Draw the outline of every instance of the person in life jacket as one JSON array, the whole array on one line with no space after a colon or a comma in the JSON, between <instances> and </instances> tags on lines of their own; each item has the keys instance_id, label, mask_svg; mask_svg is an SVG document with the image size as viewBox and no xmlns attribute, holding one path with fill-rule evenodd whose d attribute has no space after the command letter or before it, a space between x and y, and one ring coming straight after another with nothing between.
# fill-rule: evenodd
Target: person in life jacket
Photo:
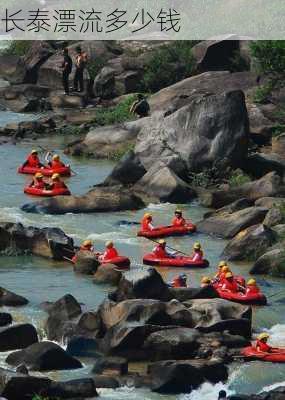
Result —
<instances>
[{"instance_id":1,"label":"person in life jacket","mask_svg":"<svg viewBox=\"0 0 285 400\"><path fill-rule=\"evenodd\" d=\"M249 281L247 283L245 294L259 294L260 292L260 290L256 283L255 279L249 279Z\"/></svg>"},{"instance_id":2,"label":"person in life jacket","mask_svg":"<svg viewBox=\"0 0 285 400\"><path fill-rule=\"evenodd\" d=\"M133 114L137 115L140 119L149 115L150 107L148 102L145 97L141 94L138 94L137 96L137 100L131 105L130 109L130 113Z\"/></svg>"},{"instance_id":3,"label":"person in life jacket","mask_svg":"<svg viewBox=\"0 0 285 400\"><path fill-rule=\"evenodd\" d=\"M60 179L60 174L56 173L52 175L51 180L52 181L50 185L49 186L49 190L62 189L68 189L64 182Z\"/></svg>"},{"instance_id":4,"label":"person in life jacket","mask_svg":"<svg viewBox=\"0 0 285 400\"><path fill-rule=\"evenodd\" d=\"M38 156L38 151L34 149L33 149L27 158L23 165L23 167L27 166L35 168L40 168L44 167L40 160Z\"/></svg>"},{"instance_id":5,"label":"person in life jacket","mask_svg":"<svg viewBox=\"0 0 285 400\"><path fill-rule=\"evenodd\" d=\"M175 253L170 251L166 250L166 242L164 239L160 239L157 244L152 251L152 252L156 257L161 258L171 258L175 257Z\"/></svg>"},{"instance_id":6,"label":"person in life jacket","mask_svg":"<svg viewBox=\"0 0 285 400\"><path fill-rule=\"evenodd\" d=\"M51 160L49 160L49 158L51 154L49 153L47 153L46 159L48 163L48 166L53 169L58 169L66 166L65 165L60 159L60 156L57 154L53 155Z\"/></svg>"},{"instance_id":7,"label":"person in life jacket","mask_svg":"<svg viewBox=\"0 0 285 400\"><path fill-rule=\"evenodd\" d=\"M40 189L44 190L48 188L48 184L44 181L42 173L39 172L34 175L33 181L30 185L30 187L37 188L35 189Z\"/></svg>"},{"instance_id":8,"label":"person in life jacket","mask_svg":"<svg viewBox=\"0 0 285 400\"><path fill-rule=\"evenodd\" d=\"M228 273L232 273L232 271L231 271L229 266L227 265L226 265L221 268L221 273L219 275L219 281L218 281L221 286L223 284L226 277L227 272Z\"/></svg>"},{"instance_id":9,"label":"person in life jacket","mask_svg":"<svg viewBox=\"0 0 285 400\"><path fill-rule=\"evenodd\" d=\"M229 268L226 261L220 261L218 265L218 270L213 279L214 282L217 282L221 281L222 273L223 273L222 271L223 267L227 267L228 268L226 272L230 271L229 270Z\"/></svg>"},{"instance_id":10,"label":"person in life jacket","mask_svg":"<svg viewBox=\"0 0 285 400\"><path fill-rule=\"evenodd\" d=\"M152 224L152 215L149 213L145 213L142 220L141 221L141 231L146 232L151 231L155 228L154 227Z\"/></svg>"},{"instance_id":11,"label":"person in life jacket","mask_svg":"<svg viewBox=\"0 0 285 400\"><path fill-rule=\"evenodd\" d=\"M211 286L212 283L210 277L204 276L206 277L202 277L200 287L202 288Z\"/></svg>"},{"instance_id":12,"label":"person in life jacket","mask_svg":"<svg viewBox=\"0 0 285 400\"><path fill-rule=\"evenodd\" d=\"M187 275L185 274L181 274L176 277L175 277L171 283L171 287L176 288L188 287L187 286Z\"/></svg>"},{"instance_id":13,"label":"person in life jacket","mask_svg":"<svg viewBox=\"0 0 285 400\"><path fill-rule=\"evenodd\" d=\"M111 260L119 256L118 252L114 246L114 245L113 241L107 241L105 245L105 252L101 255L99 257L99 261L103 262L104 261Z\"/></svg>"},{"instance_id":14,"label":"person in life jacket","mask_svg":"<svg viewBox=\"0 0 285 400\"><path fill-rule=\"evenodd\" d=\"M225 291L229 291L235 293L239 292L239 286L235 280L233 275L232 272L227 272L223 281L221 289Z\"/></svg>"},{"instance_id":15,"label":"person in life jacket","mask_svg":"<svg viewBox=\"0 0 285 400\"><path fill-rule=\"evenodd\" d=\"M271 352L272 348L272 347L267 344L267 342L270 336L268 333L261 333L257 338L257 340L255 346L256 350L260 352Z\"/></svg>"},{"instance_id":16,"label":"person in life jacket","mask_svg":"<svg viewBox=\"0 0 285 400\"><path fill-rule=\"evenodd\" d=\"M175 215L172 221L172 225L177 227L181 226L185 226L186 225L186 221L183 217L182 214L182 210L178 209L176 209L174 215L175 213Z\"/></svg>"},{"instance_id":17,"label":"person in life jacket","mask_svg":"<svg viewBox=\"0 0 285 400\"><path fill-rule=\"evenodd\" d=\"M91 240L88 239L84 241L83 242L80 247L80 251L88 251L92 252L93 250L93 244Z\"/></svg>"},{"instance_id":18,"label":"person in life jacket","mask_svg":"<svg viewBox=\"0 0 285 400\"><path fill-rule=\"evenodd\" d=\"M203 250L202 252L201 244L199 242L195 242L193 248L193 253L191 257L192 257L192 261L197 261L195 262L202 261L203 261Z\"/></svg>"}]
</instances>

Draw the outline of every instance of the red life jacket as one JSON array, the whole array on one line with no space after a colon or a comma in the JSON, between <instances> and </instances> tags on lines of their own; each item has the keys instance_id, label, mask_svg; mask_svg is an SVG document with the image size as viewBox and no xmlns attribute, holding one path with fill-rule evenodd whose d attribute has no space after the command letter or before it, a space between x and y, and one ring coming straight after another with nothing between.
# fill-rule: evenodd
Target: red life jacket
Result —
<instances>
[{"instance_id":1,"label":"red life jacket","mask_svg":"<svg viewBox=\"0 0 285 400\"><path fill-rule=\"evenodd\" d=\"M223 289L228 290L235 293L238 292L238 286L235 280L229 281L228 279L224 279L223 282L222 290Z\"/></svg>"},{"instance_id":2,"label":"red life jacket","mask_svg":"<svg viewBox=\"0 0 285 400\"><path fill-rule=\"evenodd\" d=\"M187 286L186 282L178 277L177 278L173 278L175 279L173 280L171 285L174 289L175 288L187 287Z\"/></svg>"},{"instance_id":3,"label":"red life jacket","mask_svg":"<svg viewBox=\"0 0 285 400\"><path fill-rule=\"evenodd\" d=\"M257 340L256 345L256 349L263 352L270 352L271 348L268 344L263 342L259 340Z\"/></svg>"},{"instance_id":4,"label":"red life jacket","mask_svg":"<svg viewBox=\"0 0 285 400\"><path fill-rule=\"evenodd\" d=\"M60 161L52 160L50 163L50 167L53 169L59 169L66 166L65 165L65 164Z\"/></svg>"},{"instance_id":5,"label":"red life jacket","mask_svg":"<svg viewBox=\"0 0 285 400\"><path fill-rule=\"evenodd\" d=\"M41 166L40 160L39 159L37 155L34 155L30 154L27 159L27 162L28 166L36 168Z\"/></svg>"},{"instance_id":6,"label":"red life jacket","mask_svg":"<svg viewBox=\"0 0 285 400\"><path fill-rule=\"evenodd\" d=\"M192 260L195 261L203 261L203 251L199 250L195 251L194 252L192 255Z\"/></svg>"},{"instance_id":7,"label":"red life jacket","mask_svg":"<svg viewBox=\"0 0 285 400\"><path fill-rule=\"evenodd\" d=\"M172 221L172 225L175 226L184 226L186 225L186 221L185 220L183 217L174 217Z\"/></svg>"},{"instance_id":8,"label":"red life jacket","mask_svg":"<svg viewBox=\"0 0 285 400\"><path fill-rule=\"evenodd\" d=\"M66 189L67 187L63 181L56 181L51 184L51 188L52 190L57 189Z\"/></svg>"},{"instance_id":9,"label":"red life jacket","mask_svg":"<svg viewBox=\"0 0 285 400\"><path fill-rule=\"evenodd\" d=\"M253 285L248 285L246 288L246 294L256 294L260 293L260 289L257 286Z\"/></svg>"},{"instance_id":10,"label":"red life jacket","mask_svg":"<svg viewBox=\"0 0 285 400\"><path fill-rule=\"evenodd\" d=\"M42 180L34 180L32 187L36 188L37 189L45 189L45 182Z\"/></svg>"},{"instance_id":11,"label":"red life jacket","mask_svg":"<svg viewBox=\"0 0 285 400\"><path fill-rule=\"evenodd\" d=\"M160 244L156 246L153 251L153 254L159 258L168 258L169 256L166 250L160 245Z\"/></svg>"},{"instance_id":12,"label":"red life jacket","mask_svg":"<svg viewBox=\"0 0 285 400\"><path fill-rule=\"evenodd\" d=\"M110 260L114 258L118 257L118 253L116 249L113 247L111 248L107 248L104 253L103 256L103 261L108 260Z\"/></svg>"},{"instance_id":13,"label":"red life jacket","mask_svg":"<svg viewBox=\"0 0 285 400\"><path fill-rule=\"evenodd\" d=\"M150 223L151 223L149 219L145 218L143 218L141 222L141 230L145 232L146 231L151 231Z\"/></svg>"}]
</instances>

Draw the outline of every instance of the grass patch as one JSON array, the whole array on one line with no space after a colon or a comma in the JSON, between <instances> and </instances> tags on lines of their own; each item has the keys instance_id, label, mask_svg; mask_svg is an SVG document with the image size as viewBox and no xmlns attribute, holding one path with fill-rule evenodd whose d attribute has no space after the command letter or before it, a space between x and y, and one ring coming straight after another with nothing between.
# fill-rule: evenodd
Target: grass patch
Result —
<instances>
[{"instance_id":1,"label":"grass patch","mask_svg":"<svg viewBox=\"0 0 285 400\"><path fill-rule=\"evenodd\" d=\"M107 159L111 161L115 161L118 162L127 152L132 151L133 151L135 147L135 143L133 142L126 142L118 147L118 148L110 150L107 154Z\"/></svg>"},{"instance_id":2,"label":"grass patch","mask_svg":"<svg viewBox=\"0 0 285 400\"><path fill-rule=\"evenodd\" d=\"M10 42L9 41L9 46L1 51L1 55L11 55L22 56L26 55L29 50L30 49L33 42L32 41L28 41L22 40L23 41L14 40Z\"/></svg>"},{"instance_id":3,"label":"grass patch","mask_svg":"<svg viewBox=\"0 0 285 400\"><path fill-rule=\"evenodd\" d=\"M118 123L122 123L128 121L134 120L134 115L129 112L130 108L132 104L136 99L136 95L130 95L114 107L98 109L95 116L94 120L91 122L98 126L111 125Z\"/></svg>"},{"instance_id":4,"label":"grass patch","mask_svg":"<svg viewBox=\"0 0 285 400\"><path fill-rule=\"evenodd\" d=\"M233 171L232 175L230 177L228 182L231 188L232 187L240 186L251 181L250 177L242 172L240 169Z\"/></svg>"}]
</instances>

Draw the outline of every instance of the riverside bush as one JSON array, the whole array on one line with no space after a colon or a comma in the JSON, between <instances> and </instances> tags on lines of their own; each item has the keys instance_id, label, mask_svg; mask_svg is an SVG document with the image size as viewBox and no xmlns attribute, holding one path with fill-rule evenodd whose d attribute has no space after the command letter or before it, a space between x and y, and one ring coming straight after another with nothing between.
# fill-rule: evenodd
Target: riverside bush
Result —
<instances>
[{"instance_id":1,"label":"riverside bush","mask_svg":"<svg viewBox=\"0 0 285 400\"><path fill-rule=\"evenodd\" d=\"M111 125L116 123L120 123L132 120L135 117L129 111L132 104L135 101L136 97L135 95L130 95L125 99L115 106L113 107L98 109L94 118L93 123L98 126Z\"/></svg>"},{"instance_id":2,"label":"riverside bush","mask_svg":"<svg viewBox=\"0 0 285 400\"><path fill-rule=\"evenodd\" d=\"M27 53L31 46L33 42L31 41L18 40L14 40L10 42L9 41L9 46L1 51L1 54L8 55L12 55L23 56Z\"/></svg>"}]
</instances>

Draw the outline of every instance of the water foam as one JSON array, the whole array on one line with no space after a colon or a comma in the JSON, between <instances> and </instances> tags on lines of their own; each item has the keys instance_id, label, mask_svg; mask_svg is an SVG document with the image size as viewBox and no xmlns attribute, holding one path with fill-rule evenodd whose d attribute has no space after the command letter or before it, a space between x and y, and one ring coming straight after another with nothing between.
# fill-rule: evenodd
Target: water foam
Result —
<instances>
[{"instance_id":1,"label":"water foam","mask_svg":"<svg viewBox=\"0 0 285 400\"><path fill-rule=\"evenodd\" d=\"M229 389L228 386L222 383L218 383L214 385L209 383L210 382L205 382L207 383L202 384L198 389L193 391L189 394L179 395L178 400L214 400L218 398L218 395L220 390L225 390L229 396L230 395L231 395L235 393L235 392Z\"/></svg>"}]
</instances>

